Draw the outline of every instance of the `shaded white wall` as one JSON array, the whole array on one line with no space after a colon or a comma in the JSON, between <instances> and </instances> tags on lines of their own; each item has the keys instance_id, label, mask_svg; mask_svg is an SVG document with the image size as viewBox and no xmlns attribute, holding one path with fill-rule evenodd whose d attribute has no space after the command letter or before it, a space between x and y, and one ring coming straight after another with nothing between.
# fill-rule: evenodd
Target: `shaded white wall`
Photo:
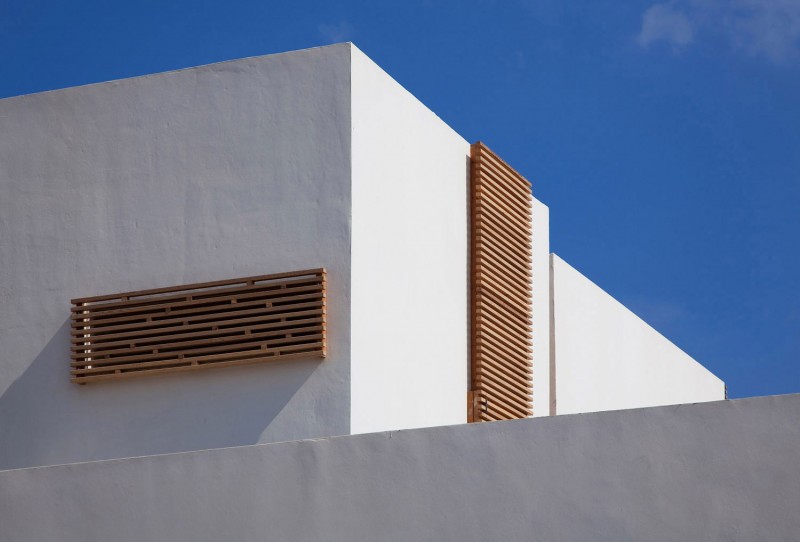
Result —
<instances>
[{"instance_id":1,"label":"shaded white wall","mask_svg":"<svg viewBox=\"0 0 800 542\"><path fill-rule=\"evenodd\" d=\"M0 472L0 537L5 542L168 541L172 542L280 540L350 542L357 540L404 541L444 540L451 541L665 541L742 540L795 541L800 530L800 471L797 467L797 451L800 447L800 394L658 408L467 425L254 446L115 461Z\"/></svg>"},{"instance_id":2,"label":"shaded white wall","mask_svg":"<svg viewBox=\"0 0 800 542\"><path fill-rule=\"evenodd\" d=\"M350 47L344 44L45 93L0 100L0 429L0 469L349 433L350 397ZM80 386L69 382L69 302L70 298L317 267L327 267L329 283L329 358L325 361L314 359L150 377Z\"/></svg>"},{"instance_id":3,"label":"shaded white wall","mask_svg":"<svg viewBox=\"0 0 800 542\"><path fill-rule=\"evenodd\" d=\"M356 48L352 47L352 131L353 174L352 298L351 428L354 433L461 423L466 422L466 394L468 387L468 327L467 310L468 276L467 232L469 144Z\"/></svg>"},{"instance_id":4,"label":"shaded white wall","mask_svg":"<svg viewBox=\"0 0 800 542\"><path fill-rule=\"evenodd\" d=\"M709 401L724 399L724 383L629 310L561 259L554 254L552 261L555 374L554 373L556 414L563 414Z\"/></svg>"},{"instance_id":5,"label":"shaded white wall","mask_svg":"<svg viewBox=\"0 0 800 542\"><path fill-rule=\"evenodd\" d=\"M549 208L534 197L532 201L531 219L532 229L532 328L533 372L533 417L550 416L550 255L549 232Z\"/></svg>"}]
</instances>

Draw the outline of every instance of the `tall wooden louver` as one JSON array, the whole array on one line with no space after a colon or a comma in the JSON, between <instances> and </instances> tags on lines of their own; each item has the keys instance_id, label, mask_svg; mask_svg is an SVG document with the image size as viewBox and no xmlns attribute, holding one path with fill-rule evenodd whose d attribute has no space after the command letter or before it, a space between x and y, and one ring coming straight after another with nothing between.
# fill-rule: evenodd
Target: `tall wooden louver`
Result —
<instances>
[{"instance_id":1,"label":"tall wooden louver","mask_svg":"<svg viewBox=\"0 0 800 542\"><path fill-rule=\"evenodd\" d=\"M532 283L531 254L532 228L531 219L532 193L530 183L510 167L482 143L478 142L471 146L470 196L471 274L471 387L468 400L468 416L470 422L525 418L532 415L532 328L531 287Z\"/></svg>"}]
</instances>

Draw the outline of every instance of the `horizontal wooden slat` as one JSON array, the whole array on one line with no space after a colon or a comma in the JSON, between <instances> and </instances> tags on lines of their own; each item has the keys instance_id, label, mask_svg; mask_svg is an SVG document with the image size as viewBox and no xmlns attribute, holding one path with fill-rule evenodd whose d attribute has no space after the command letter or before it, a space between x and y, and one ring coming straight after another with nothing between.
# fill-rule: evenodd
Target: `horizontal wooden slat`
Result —
<instances>
[{"instance_id":1,"label":"horizontal wooden slat","mask_svg":"<svg viewBox=\"0 0 800 542\"><path fill-rule=\"evenodd\" d=\"M531 273L531 260L527 255L513 254L508 248L500 243L496 244L492 238L487 236L485 232L474 241L474 252L473 256L477 262L472 265L476 267L484 264L484 259L487 257L496 262L502 262L509 272L517 276L529 277ZM491 249L487 242L488 241L492 242Z\"/></svg>"},{"instance_id":2,"label":"horizontal wooden slat","mask_svg":"<svg viewBox=\"0 0 800 542\"><path fill-rule=\"evenodd\" d=\"M478 369L478 373L476 377L480 376L481 371L487 371L491 373L496 377L502 379L508 383L511 383L512 389L522 390L524 398L530 399L529 394L530 390L522 387L514 386L513 383L516 379L526 379L531 376L528 374L524 374L511 370L501 364L497 364L495 360L486 356L483 360Z\"/></svg>"},{"instance_id":3,"label":"horizontal wooden slat","mask_svg":"<svg viewBox=\"0 0 800 542\"><path fill-rule=\"evenodd\" d=\"M502 293L495 289L489 288L481 288L478 294L478 300L488 297L492 302L497 304L506 310L512 313L528 324L532 324L531 314L525 311L516 303L511 299L503 295ZM526 301L530 302L530 298Z\"/></svg>"},{"instance_id":4,"label":"horizontal wooden slat","mask_svg":"<svg viewBox=\"0 0 800 542\"><path fill-rule=\"evenodd\" d=\"M515 389L513 382L514 378L508 378L491 374L483 365L478 371L476 378L476 384L485 386L486 390L494 393L486 395L489 397L493 397L500 402L525 412L533 403L528 399L531 390L519 388Z\"/></svg>"},{"instance_id":5,"label":"horizontal wooden slat","mask_svg":"<svg viewBox=\"0 0 800 542\"><path fill-rule=\"evenodd\" d=\"M528 235L520 233L511 222L501 215L493 211L481 201L475 203L475 213L476 223L479 228L478 232L483 234L492 233L496 236L502 238L505 243L524 256L531 256L531 247L527 243L528 239Z\"/></svg>"},{"instance_id":6,"label":"horizontal wooden slat","mask_svg":"<svg viewBox=\"0 0 800 542\"><path fill-rule=\"evenodd\" d=\"M129 353L131 354L146 353L155 350L162 352L190 347L206 345L215 345L248 341L269 337L282 338L300 337L304 333L312 333L321 329L317 324L306 327L288 329L276 329L254 332L249 328L234 328L230 330L226 330L224 335L217 330L199 338L186 340L186 338L170 338L166 341L137 343L133 345L128 344L120 348L96 348L92 346L73 347L72 358L76 360L91 359L115 359L107 357Z\"/></svg>"},{"instance_id":7,"label":"horizontal wooden slat","mask_svg":"<svg viewBox=\"0 0 800 542\"><path fill-rule=\"evenodd\" d=\"M476 276L480 280L484 280L485 287L493 287L503 289L509 298L518 299L523 303L527 301L530 297L532 289L529 280L521 280L516 276L511 276L503 273L494 266L487 264L484 259L481 263L476 265Z\"/></svg>"},{"instance_id":8,"label":"horizontal wooden slat","mask_svg":"<svg viewBox=\"0 0 800 542\"><path fill-rule=\"evenodd\" d=\"M530 291L526 291L516 287L508 282L499 283L496 279L496 275L490 273L485 266L482 266L475 271L475 277L481 282L479 288L482 289L493 289L504 294L508 298L520 304L520 308L524 309L523 305L530 302L531 296Z\"/></svg>"},{"instance_id":9,"label":"horizontal wooden slat","mask_svg":"<svg viewBox=\"0 0 800 542\"><path fill-rule=\"evenodd\" d=\"M481 396L487 399L487 411L492 413L495 419L501 420L506 419L518 419L527 417L528 409L523 406L519 407L510 405L502 391L492 386L491 384L484 381L476 384L482 388ZM501 416L497 417L498 413Z\"/></svg>"},{"instance_id":10,"label":"horizontal wooden slat","mask_svg":"<svg viewBox=\"0 0 800 542\"><path fill-rule=\"evenodd\" d=\"M177 343L170 348L153 349L151 353L126 356L106 357L100 354L96 358L91 355L72 356L71 366L76 367L86 365L100 366L105 365L121 365L127 363L146 361L159 361L167 359L178 359L181 355L195 357L229 351L236 351L261 347L269 348L287 344L291 345L322 338L322 333L308 336L268 339L261 337L252 340L248 337L244 337L234 345L208 346L201 348L188 348L183 351Z\"/></svg>"},{"instance_id":11,"label":"horizontal wooden slat","mask_svg":"<svg viewBox=\"0 0 800 542\"><path fill-rule=\"evenodd\" d=\"M478 249L477 256L481 258L481 263L478 267L480 272L491 273L496 276L499 282L514 289L521 289L528 292L531 288L531 280L530 273L526 272L522 272L509 264L508 261L496 256L492 253Z\"/></svg>"},{"instance_id":12,"label":"horizontal wooden slat","mask_svg":"<svg viewBox=\"0 0 800 542\"><path fill-rule=\"evenodd\" d=\"M259 307L263 307L265 311L270 311L274 313L286 312L291 308L310 308L320 306L323 302L323 294L316 293L296 297L286 304L282 303L274 308L269 300L257 300L253 301L220 303L212 306L197 306L181 307L180 310L168 311L159 310L151 314L145 314L127 315L114 318L107 318L95 320L73 317L72 320L75 324L79 324L83 327L91 327L99 331L109 324L114 324L159 321L183 317L188 319L194 316L198 317L207 314L232 314Z\"/></svg>"},{"instance_id":13,"label":"horizontal wooden slat","mask_svg":"<svg viewBox=\"0 0 800 542\"><path fill-rule=\"evenodd\" d=\"M523 212L519 208L514 209L515 203L520 203L510 201L495 193L492 189L492 185L484 185L479 188L478 196L476 200L479 205L484 206L492 213L499 213L504 220L511 224L519 231L521 235L529 234L532 232L530 222L530 211Z\"/></svg>"},{"instance_id":14,"label":"horizontal wooden slat","mask_svg":"<svg viewBox=\"0 0 800 542\"><path fill-rule=\"evenodd\" d=\"M476 171L481 181L476 185L480 194L482 190L490 189L494 194L502 197L506 201L513 205L517 208L517 212L523 214L532 208L532 195L529 190L522 192L517 188L506 185L508 179L501 175L498 175L496 171L479 162Z\"/></svg>"},{"instance_id":15,"label":"horizontal wooden slat","mask_svg":"<svg viewBox=\"0 0 800 542\"><path fill-rule=\"evenodd\" d=\"M515 335L526 334L530 328L531 322L522 320L517 316L506 310L504 310L501 304L493 302L484 297L477 300L476 310L482 315L487 314L493 318L502 321L505 327L513 331Z\"/></svg>"},{"instance_id":16,"label":"horizontal wooden slat","mask_svg":"<svg viewBox=\"0 0 800 542\"><path fill-rule=\"evenodd\" d=\"M258 317L225 321L223 326L215 322L211 324L198 324L190 326L176 326L136 332L118 333L110 336L113 340L98 341L106 336L94 336L92 344L95 351L122 345L143 345L182 339L190 339L196 337L214 336L237 332L272 329L291 329L309 324L324 324L324 320L320 318L311 318L289 321L280 321L268 323L258 323L265 319ZM71 351L81 351L87 348L82 345L84 339L73 337ZM200 329L200 331L188 331L191 329Z\"/></svg>"},{"instance_id":17,"label":"horizontal wooden slat","mask_svg":"<svg viewBox=\"0 0 800 542\"><path fill-rule=\"evenodd\" d=\"M476 161L478 167L490 170L502 179L502 183L506 186L515 188L521 191L531 191L531 186L529 182L520 175L489 149L485 147L478 153Z\"/></svg>"},{"instance_id":18,"label":"horizontal wooden slat","mask_svg":"<svg viewBox=\"0 0 800 542\"><path fill-rule=\"evenodd\" d=\"M530 338L530 334L515 333L503 326L502 322L498 322L485 310L477 313L477 322L481 327L479 334L486 335L494 338L498 341L508 345L510 349L521 352L525 354L532 354L532 349L528 345Z\"/></svg>"},{"instance_id":19,"label":"horizontal wooden slat","mask_svg":"<svg viewBox=\"0 0 800 542\"><path fill-rule=\"evenodd\" d=\"M324 268L314 269L256 276L241 278L199 283L189 285L168 287L145 290L126 292L115 294L90 297L78 298L71 300L72 304L76 305L80 304L93 303L100 301L117 299L156 295L164 293L192 290L210 289L237 284L245 284L249 282L255 282L272 281L287 278L304 276L309 275L324 276L325 272Z\"/></svg>"},{"instance_id":20,"label":"horizontal wooden slat","mask_svg":"<svg viewBox=\"0 0 800 542\"><path fill-rule=\"evenodd\" d=\"M472 373L473 421L483 421L520 418L532 415L532 242L532 226L531 219L532 197L529 183L481 143L472 145L471 165L471 267Z\"/></svg>"},{"instance_id":21,"label":"horizontal wooden slat","mask_svg":"<svg viewBox=\"0 0 800 542\"><path fill-rule=\"evenodd\" d=\"M73 382L81 383L148 374L272 360L289 356L324 357L326 350L326 275L323 269L260 276L76 299L72 317L71 362Z\"/></svg>"},{"instance_id":22,"label":"horizontal wooden slat","mask_svg":"<svg viewBox=\"0 0 800 542\"><path fill-rule=\"evenodd\" d=\"M268 304L278 306L287 303L294 303L304 300L318 299L322 296L317 285L316 290L303 288L299 292L283 290L275 292L254 292L233 296L226 296L195 300L190 300L166 304L158 303L151 306L140 306L110 310L97 313L89 311L72 314L72 320L88 323L88 325L101 325L106 322L115 322L122 318L134 319L141 315L154 316L170 314L182 314L190 308L207 309L212 310L219 306L227 306L248 303Z\"/></svg>"},{"instance_id":23,"label":"horizontal wooden slat","mask_svg":"<svg viewBox=\"0 0 800 542\"><path fill-rule=\"evenodd\" d=\"M176 317L149 320L145 318L140 318L135 322L110 326L98 327L91 327L92 336L101 337L124 330L148 330L158 328L162 325L172 325L185 323L189 326L198 323L205 324L219 320L219 313L201 313ZM225 312L225 316L227 323L242 318L255 318L259 317L250 315L261 315L260 317L266 319L283 318L298 318L310 315L318 315L324 312L324 302L314 302L292 305L293 310L290 316L286 316L287 312L284 307L265 308L263 303L249 305L245 310L241 310L241 304L237 305L237 309ZM82 337L85 333L85 329L73 327L71 334L75 337Z\"/></svg>"},{"instance_id":24,"label":"horizontal wooden slat","mask_svg":"<svg viewBox=\"0 0 800 542\"><path fill-rule=\"evenodd\" d=\"M508 353L499 350L494 350L490 344L485 339L479 343L477 355L481 360L481 365L486 364L493 366L499 371L512 375L518 378L527 379L532 375L532 368L523 362L517 361L510 361L508 358ZM516 354L511 355L516 357Z\"/></svg>"},{"instance_id":25,"label":"horizontal wooden slat","mask_svg":"<svg viewBox=\"0 0 800 542\"><path fill-rule=\"evenodd\" d=\"M263 337L242 337L237 345L231 347L231 345L209 346L201 348L188 348L182 350L174 345L168 349L153 348L147 353L139 353L126 356L119 356L109 357L100 353L95 357L91 354L72 355L73 366L84 365L102 365L119 364L149 360L161 360L169 358L176 358L181 355L192 356L247 349L257 346L266 345L271 346L281 344L291 344L305 341L307 339L322 339L322 332L309 337L304 336L298 337L285 337L270 339Z\"/></svg>"},{"instance_id":26,"label":"horizontal wooden slat","mask_svg":"<svg viewBox=\"0 0 800 542\"><path fill-rule=\"evenodd\" d=\"M314 356L315 351L307 352L277 352L262 354L254 354L250 357L245 357L233 359L216 361L212 364L183 365L174 367L167 367L155 368L151 370L141 370L129 372L122 372L111 374L74 376L70 381L81 384L109 380L114 380L133 377L146 376L153 374L162 374L186 371L188 370L205 369L211 367L221 367L245 365L273 361L278 361L295 358L306 358Z\"/></svg>"},{"instance_id":27,"label":"horizontal wooden slat","mask_svg":"<svg viewBox=\"0 0 800 542\"><path fill-rule=\"evenodd\" d=\"M72 374L86 374L103 373L116 370L125 371L154 367L183 365L196 362L206 364L221 360L231 359L236 357L262 354L266 356L276 352L304 350L321 346L320 337L317 337L301 344L275 344L268 348L258 343L243 345L234 351L214 351L210 349L204 350L201 354L183 357L171 357L164 359L145 360L122 364L96 364L92 363L86 364L72 364Z\"/></svg>"},{"instance_id":28,"label":"horizontal wooden slat","mask_svg":"<svg viewBox=\"0 0 800 542\"><path fill-rule=\"evenodd\" d=\"M481 228L479 238L488 238L493 241L495 246L509 252L508 257L514 257L523 260L530 260L532 256L531 248L527 243L527 239L514 232L510 232L503 224L494 224L482 214L483 210L478 210L477 221L477 226Z\"/></svg>"},{"instance_id":29,"label":"horizontal wooden slat","mask_svg":"<svg viewBox=\"0 0 800 542\"><path fill-rule=\"evenodd\" d=\"M474 165L478 181L475 186L481 186L490 184L496 187L498 191L505 193L510 200L514 201L518 200L522 201L521 207L526 208L532 207L532 191L529 185L527 188L517 184L510 178L491 166L489 162L477 160Z\"/></svg>"},{"instance_id":30,"label":"horizontal wooden slat","mask_svg":"<svg viewBox=\"0 0 800 542\"><path fill-rule=\"evenodd\" d=\"M523 210L519 208L519 202L510 201L494 192L491 185L483 185L480 190L476 199L476 203L481 206L486 208L487 212L499 215L498 218L502 218L505 222L511 225L521 235L531 234L530 211L526 209Z\"/></svg>"},{"instance_id":31,"label":"horizontal wooden slat","mask_svg":"<svg viewBox=\"0 0 800 542\"><path fill-rule=\"evenodd\" d=\"M530 258L518 257L510 258L502 246L495 243L490 237L482 236L475 242L476 249L482 253L487 253L496 260L501 260L515 272L528 276L532 273L532 268Z\"/></svg>"},{"instance_id":32,"label":"horizontal wooden slat","mask_svg":"<svg viewBox=\"0 0 800 542\"><path fill-rule=\"evenodd\" d=\"M479 164L485 164L493 170L508 176L510 180L514 181L519 190L531 191L531 183L510 166L481 142L476 143L478 150L474 153L475 161Z\"/></svg>"},{"instance_id":33,"label":"horizontal wooden slat","mask_svg":"<svg viewBox=\"0 0 800 542\"><path fill-rule=\"evenodd\" d=\"M253 301L261 301L277 304L287 300L294 300L301 299L300 295L305 295L309 298L319 297L320 282L311 283L305 282L300 286L272 289L253 287L238 289L231 293L222 293L213 295L197 296L186 296L165 302L162 298L152 299L150 304L144 304L139 299L135 305L99 310L95 310L90 304L72 308L72 319L77 320L101 323L116 318L129 317L134 318L140 313L153 314L160 312L176 312L194 307L211 307L222 304L241 303Z\"/></svg>"},{"instance_id":34,"label":"horizontal wooden slat","mask_svg":"<svg viewBox=\"0 0 800 542\"><path fill-rule=\"evenodd\" d=\"M483 332L476 338L475 342L477 351L475 355L480 355L482 351L486 351L490 357L497 356L498 360L503 362L511 367L518 368L526 374L531 373L532 363L530 356L531 352L527 352L507 343L500 338L487 332Z\"/></svg>"},{"instance_id":35,"label":"horizontal wooden slat","mask_svg":"<svg viewBox=\"0 0 800 542\"><path fill-rule=\"evenodd\" d=\"M492 307L490 303L478 301L476 305L476 313L481 322L493 323L497 326L499 330L505 332L508 336L520 341L521 344L526 344L530 335L528 331L530 326L511 319L507 315L500 312L496 306Z\"/></svg>"}]
</instances>

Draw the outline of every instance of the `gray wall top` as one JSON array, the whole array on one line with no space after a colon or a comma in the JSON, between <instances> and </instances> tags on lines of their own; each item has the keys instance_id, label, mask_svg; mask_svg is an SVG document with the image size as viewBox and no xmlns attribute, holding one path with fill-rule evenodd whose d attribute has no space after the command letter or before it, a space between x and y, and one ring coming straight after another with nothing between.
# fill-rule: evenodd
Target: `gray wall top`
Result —
<instances>
[{"instance_id":1,"label":"gray wall top","mask_svg":"<svg viewBox=\"0 0 800 542\"><path fill-rule=\"evenodd\" d=\"M796 540L800 527L800 469L796 466L800 441L800 394L697 404L415 430L0 472L0 514L4 542L51 540L82 542L96 540L134 541L263 540L539 540L604 541L649 540Z\"/></svg>"}]
</instances>

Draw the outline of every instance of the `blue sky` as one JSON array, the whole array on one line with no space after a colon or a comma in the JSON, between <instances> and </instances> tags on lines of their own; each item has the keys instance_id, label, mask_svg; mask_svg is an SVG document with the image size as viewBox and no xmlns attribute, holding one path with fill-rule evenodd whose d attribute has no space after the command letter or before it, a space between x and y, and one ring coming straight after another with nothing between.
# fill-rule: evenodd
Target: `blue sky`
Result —
<instances>
[{"instance_id":1,"label":"blue sky","mask_svg":"<svg viewBox=\"0 0 800 542\"><path fill-rule=\"evenodd\" d=\"M535 195L551 207L552 249L729 383L730 397L800 392L800 0L559 1L555 0L354 2L156 1L0 1L0 97L5 97L337 42L351 40L468 140L483 140L533 182Z\"/></svg>"}]
</instances>

